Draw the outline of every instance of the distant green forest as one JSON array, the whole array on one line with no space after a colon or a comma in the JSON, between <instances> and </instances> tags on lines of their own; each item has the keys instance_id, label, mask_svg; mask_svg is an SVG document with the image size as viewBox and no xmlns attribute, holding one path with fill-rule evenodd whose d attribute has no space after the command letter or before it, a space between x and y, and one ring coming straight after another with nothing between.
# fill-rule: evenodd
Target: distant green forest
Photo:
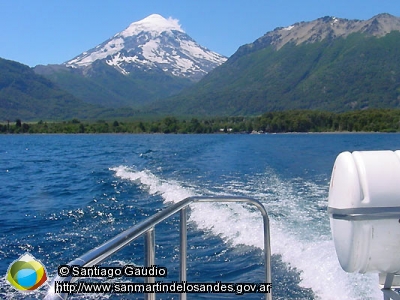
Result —
<instances>
[{"instance_id":1,"label":"distant green forest","mask_svg":"<svg viewBox=\"0 0 400 300\"><path fill-rule=\"evenodd\" d=\"M117 120L111 121L99 120L95 122L84 122L77 119L61 122L48 122L40 121L36 123L25 123L18 119L13 122L0 124L0 133L71 133L166 133L242 133L261 132L272 133L297 132L400 132L400 109L370 109L365 110L337 113L318 111L303 110L276 112L269 112L257 117L218 117L198 119L193 117L189 120L179 119L175 117L166 117L160 120L145 121L133 120L123 121Z\"/></svg>"},{"instance_id":2,"label":"distant green forest","mask_svg":"<svg viewBox=\"0 0 400 300\"><path fill-rule=\"evenodd\" d=\"M305 110L314 110L339 112L376 108L400 108L400 36L400 32L394 31L380 38L367 36L360 33L351 34L346 38L328 39L313 43L304 43L299 45L287 44L278 51L274 47L255 43L243 46L225 63L208 74L197 84L187 89L170 99L152 104L154 111L179 115L185 114L211 116L229 116L252 115L268 111Z\"/></svg>"}]
</instances>

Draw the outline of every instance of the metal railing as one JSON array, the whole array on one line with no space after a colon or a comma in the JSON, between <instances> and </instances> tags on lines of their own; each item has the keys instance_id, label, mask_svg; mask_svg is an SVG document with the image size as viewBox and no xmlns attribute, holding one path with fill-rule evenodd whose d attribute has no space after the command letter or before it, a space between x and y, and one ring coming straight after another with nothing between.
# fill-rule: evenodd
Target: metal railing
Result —
<instances>
[{"instance_id":1,"label":"metal railing","mask_svg":"<svg viewBox=\"0 0 400 300\"><path fill-rule=\"evenodd\" d=\"M269 219L266 211L263 205L255 199L244 197L196 197L187 198L177 203L166 208L136 225L128 229L101 245L95 248L78 258L68 263L69 266L77 265L83 267L91 267L98 264L125 246L144 234L145 236L145 267L150 267L155 265L155 234L154 227L161 222L179 211L180 213L180 282L187 281L186 273L187 269L186 258L187 260L187 209L188 205L198 202L239 202L251 204L257 207L261 213L263 218L265 273L265 283L271 283L271 259L270 240ZM61 277L57 275L51 283L45 299L54 300L67 299L68 293L56 293L54 289L55 282L68 282L72 283L78 281L80 277ZM145 279L147 283L155 283L155 277L148 277ZM151 300L155 299L155 294L147 293L146 299ZM267 300L272 299L272 291L264 295ZM179 299L186 300L187 293L181 293Z\"/></svg>"}]
</instances>

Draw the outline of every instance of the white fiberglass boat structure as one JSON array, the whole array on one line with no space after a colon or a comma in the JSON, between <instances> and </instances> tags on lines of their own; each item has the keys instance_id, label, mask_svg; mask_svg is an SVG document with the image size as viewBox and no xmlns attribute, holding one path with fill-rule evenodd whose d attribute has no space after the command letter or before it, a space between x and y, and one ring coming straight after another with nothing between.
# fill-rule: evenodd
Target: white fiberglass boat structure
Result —
<instances>
[{"instance_id":1,"label":"white fiberglass boat structure","mask_svg":"<svg viewBox=\"0 0 400 300\"><path fill-rule=\"evenodd\" d=\"M328 210L330 216L331 228L337 255L341 266L345 271L362 273L373 272L380 274L379 279L385 299L400 299L400 295L391 288L399 284L397 277L400 271L400 151L355 151L354 153L344 152L337 157L334 165L330 184Z\"/></svg>"}]
</instances>

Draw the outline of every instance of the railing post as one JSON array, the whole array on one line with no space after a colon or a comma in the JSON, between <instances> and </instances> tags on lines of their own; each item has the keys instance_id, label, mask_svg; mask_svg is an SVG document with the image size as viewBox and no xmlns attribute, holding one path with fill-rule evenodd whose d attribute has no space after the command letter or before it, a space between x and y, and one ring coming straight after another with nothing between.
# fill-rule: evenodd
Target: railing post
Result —
<instances>
[{"instance_id":1,"label":"railing post","mask_svg":"<svg viewBox=\"0 0 400 300\"><path fill-rule=\"evenodd\" d=\"M152 228L145 232L145 267L150 267L155 264L155 234L154 227L152 227ZM144 295L147 300L155 300L155 293L148 293ZM145 283L155 283L155 278L153 277L145 277Z\"/></svg>"},{"instance_id":2,"label":"railing post","mask_svg":"<svg viewBox=\"0 0 400 300\"><path fill-rule=\"evenodd\" d=\"M264 253L265 267L266 279L266 283L271 283L272 285L272 277L271 270L272 272L271 263L271 257L270 236L270 232L269 219L267 215L263 215L264 235ZM269 293L265 294L265 296L266 300L272 300L272 289Z\"/></svg>"},{"instance_id":3,"label":"railing post","mask_svg":"<svg viewBox=\"0 0 400 300\"><path fill-rule=\"evenodd\" d=\"M180 214L180 282L187 281L187 272L186 274L187 267L187 207L185 207L181 209ZM187 294L185 293L181 293L180 295L180 299L182 300L186 300L187 298Z\"/></svg>"}]
</instances>

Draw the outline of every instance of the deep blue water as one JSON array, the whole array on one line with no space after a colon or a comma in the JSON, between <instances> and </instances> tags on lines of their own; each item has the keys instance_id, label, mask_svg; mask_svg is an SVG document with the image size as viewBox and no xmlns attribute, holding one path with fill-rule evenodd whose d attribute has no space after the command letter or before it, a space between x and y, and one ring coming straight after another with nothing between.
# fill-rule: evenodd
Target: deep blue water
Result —
<instances>
[{"instance_id":1,"label":"deep blue water","mask_svg":"<svg viewBox=\"0 0 400 300\"><path fill-rule=\"evenodd\" d=\"M329 220L326 210L329 180L335 158L341 151L399 149L400 134L278 134L274 135L0 135L0 275L0 297L8 299L21 298L6 282L4 278L10 263L26 252L30 253L45 265L50 277L54 277L58 265L66 263L172 203L193 195L233 195L254 197L264 204L270 216L274 299L381 299L376 275L347 274L339 267L330 233ZM198 204L191 206L189 222L188 282L264 282L262 249L263 249L260 214L240 204L219 205ZM156 227L156 264L169 268L164 283L178 280L179 259L178 220L173 218ZM139 240L108 260L105 265L143 264L143 240ZM262 295L250 294L239 296L229 294L190 294L188 299L262 299ZM143 295L133 294L120 296L114 295L92 295L91 298L118 299L142 299ZM26 299L43 297L45 289L26 295ZM177 299L177 295L159 295L157 299ZM73 297L83 300L91 295Z\"/></svg>"}]
</instances>

